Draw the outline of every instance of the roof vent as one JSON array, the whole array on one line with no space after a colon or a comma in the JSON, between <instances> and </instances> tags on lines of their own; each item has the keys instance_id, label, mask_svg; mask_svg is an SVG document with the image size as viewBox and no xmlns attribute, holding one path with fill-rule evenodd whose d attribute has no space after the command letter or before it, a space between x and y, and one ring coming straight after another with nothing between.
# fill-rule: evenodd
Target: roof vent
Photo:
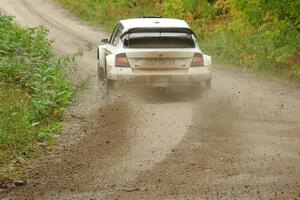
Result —
<instances>
[{"instance_id":1,"label":"roof vent","mask_svg":"<svg viewBox=\"0 0 300 200\"><path fill-rule=\"evenodd\" d=\"M160 16L144 16L141 18L163 18Z\"/></svg>"}]
</instances>

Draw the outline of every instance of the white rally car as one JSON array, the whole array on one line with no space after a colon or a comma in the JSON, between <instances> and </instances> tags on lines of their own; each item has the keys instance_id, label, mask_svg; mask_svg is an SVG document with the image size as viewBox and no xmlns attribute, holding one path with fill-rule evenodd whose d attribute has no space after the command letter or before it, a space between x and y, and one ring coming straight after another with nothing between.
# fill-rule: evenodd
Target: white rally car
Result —
<instances>
[{"instance_id":1,"label":"white rally car","mask_svg":"<svg viewBox=\"0 0 300 200\"><path fill-rule=\"evenodd\" d=\"M98 47L98 77L102 82L103 80L108 89L111 85L127 83L130 82L136 85L140 84L163 88L170 86L177 87L193 87L201 89L210 87L211 77L210 67L211 63L211 57L202 53L199 47L197 37L186 22L183 20L154 17L143 17L143 18L120 20L109 39L103 39Z\"/></svg>"}]
</instances>

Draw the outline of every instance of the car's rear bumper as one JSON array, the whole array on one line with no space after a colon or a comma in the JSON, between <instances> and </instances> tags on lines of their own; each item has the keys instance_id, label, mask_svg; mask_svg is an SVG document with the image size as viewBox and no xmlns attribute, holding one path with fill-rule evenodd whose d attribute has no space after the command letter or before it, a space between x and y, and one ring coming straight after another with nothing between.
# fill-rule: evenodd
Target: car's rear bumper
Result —
<instances>
[{"instance_id":1,"label":"car's rear bumper","mask_svg":"<svg viewBox=\"0 0 300 200\"><path fill-rule=\"evenodd\" d=\"M188 86L202 84L207 81L211 80L211 73L209 67L197 67L191 68L184 70L133 70L130 68L122 68L112 67L108 74L108 78L113 81L120 84L125 83L130 83L148 85L156 87L179 86Z\"/></svg>"}]
</instances>

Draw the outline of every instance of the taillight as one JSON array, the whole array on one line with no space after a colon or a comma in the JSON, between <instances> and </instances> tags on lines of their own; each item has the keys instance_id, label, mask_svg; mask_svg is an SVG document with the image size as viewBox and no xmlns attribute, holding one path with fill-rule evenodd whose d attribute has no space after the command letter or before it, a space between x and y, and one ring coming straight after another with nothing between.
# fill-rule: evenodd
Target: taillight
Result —
<instances>
[{"instance_id":1,"label":"taillight","mask_svg":"<svg viewBox=\"0 0 300 200\"><path fill-rule=\"evenodd\" d=\"M130 67L130 65L128 61L127 57L125 53L119 53L121 54L117 54L115 58L115 63L116 67L122 67L126 68Z\"/></svg>"},{"instance_id":2,"label":"taillight","mask_svg":"<svg viewBox=\"0 0 300 200\"><path fill-rule=\"evenodd\" d=\"M200 53L195 53L191 64L191 67L195 67L204 66L204 64L203 55Z\"/></svg>"}]
</instances>

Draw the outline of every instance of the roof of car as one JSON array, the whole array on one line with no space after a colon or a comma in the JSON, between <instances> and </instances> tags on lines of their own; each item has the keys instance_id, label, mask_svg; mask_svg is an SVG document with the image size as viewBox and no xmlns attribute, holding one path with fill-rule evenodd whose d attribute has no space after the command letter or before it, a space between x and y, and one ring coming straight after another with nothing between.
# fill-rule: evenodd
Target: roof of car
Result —
<instances>
[{"instance_id":1,"label":"roof of car","mask_svg":"<svg viewBox=\"0 0 300 200\"><path fill-rule=\"evenodd\" d=\"M124 27L125 31L127 28L127 30L135 28L145 28L149 27L160 28L190 28L186 21L178 19L164 18L134 18L136 19L131 19L121 20L120 22Z\"/></svg>"}]
</instances>

